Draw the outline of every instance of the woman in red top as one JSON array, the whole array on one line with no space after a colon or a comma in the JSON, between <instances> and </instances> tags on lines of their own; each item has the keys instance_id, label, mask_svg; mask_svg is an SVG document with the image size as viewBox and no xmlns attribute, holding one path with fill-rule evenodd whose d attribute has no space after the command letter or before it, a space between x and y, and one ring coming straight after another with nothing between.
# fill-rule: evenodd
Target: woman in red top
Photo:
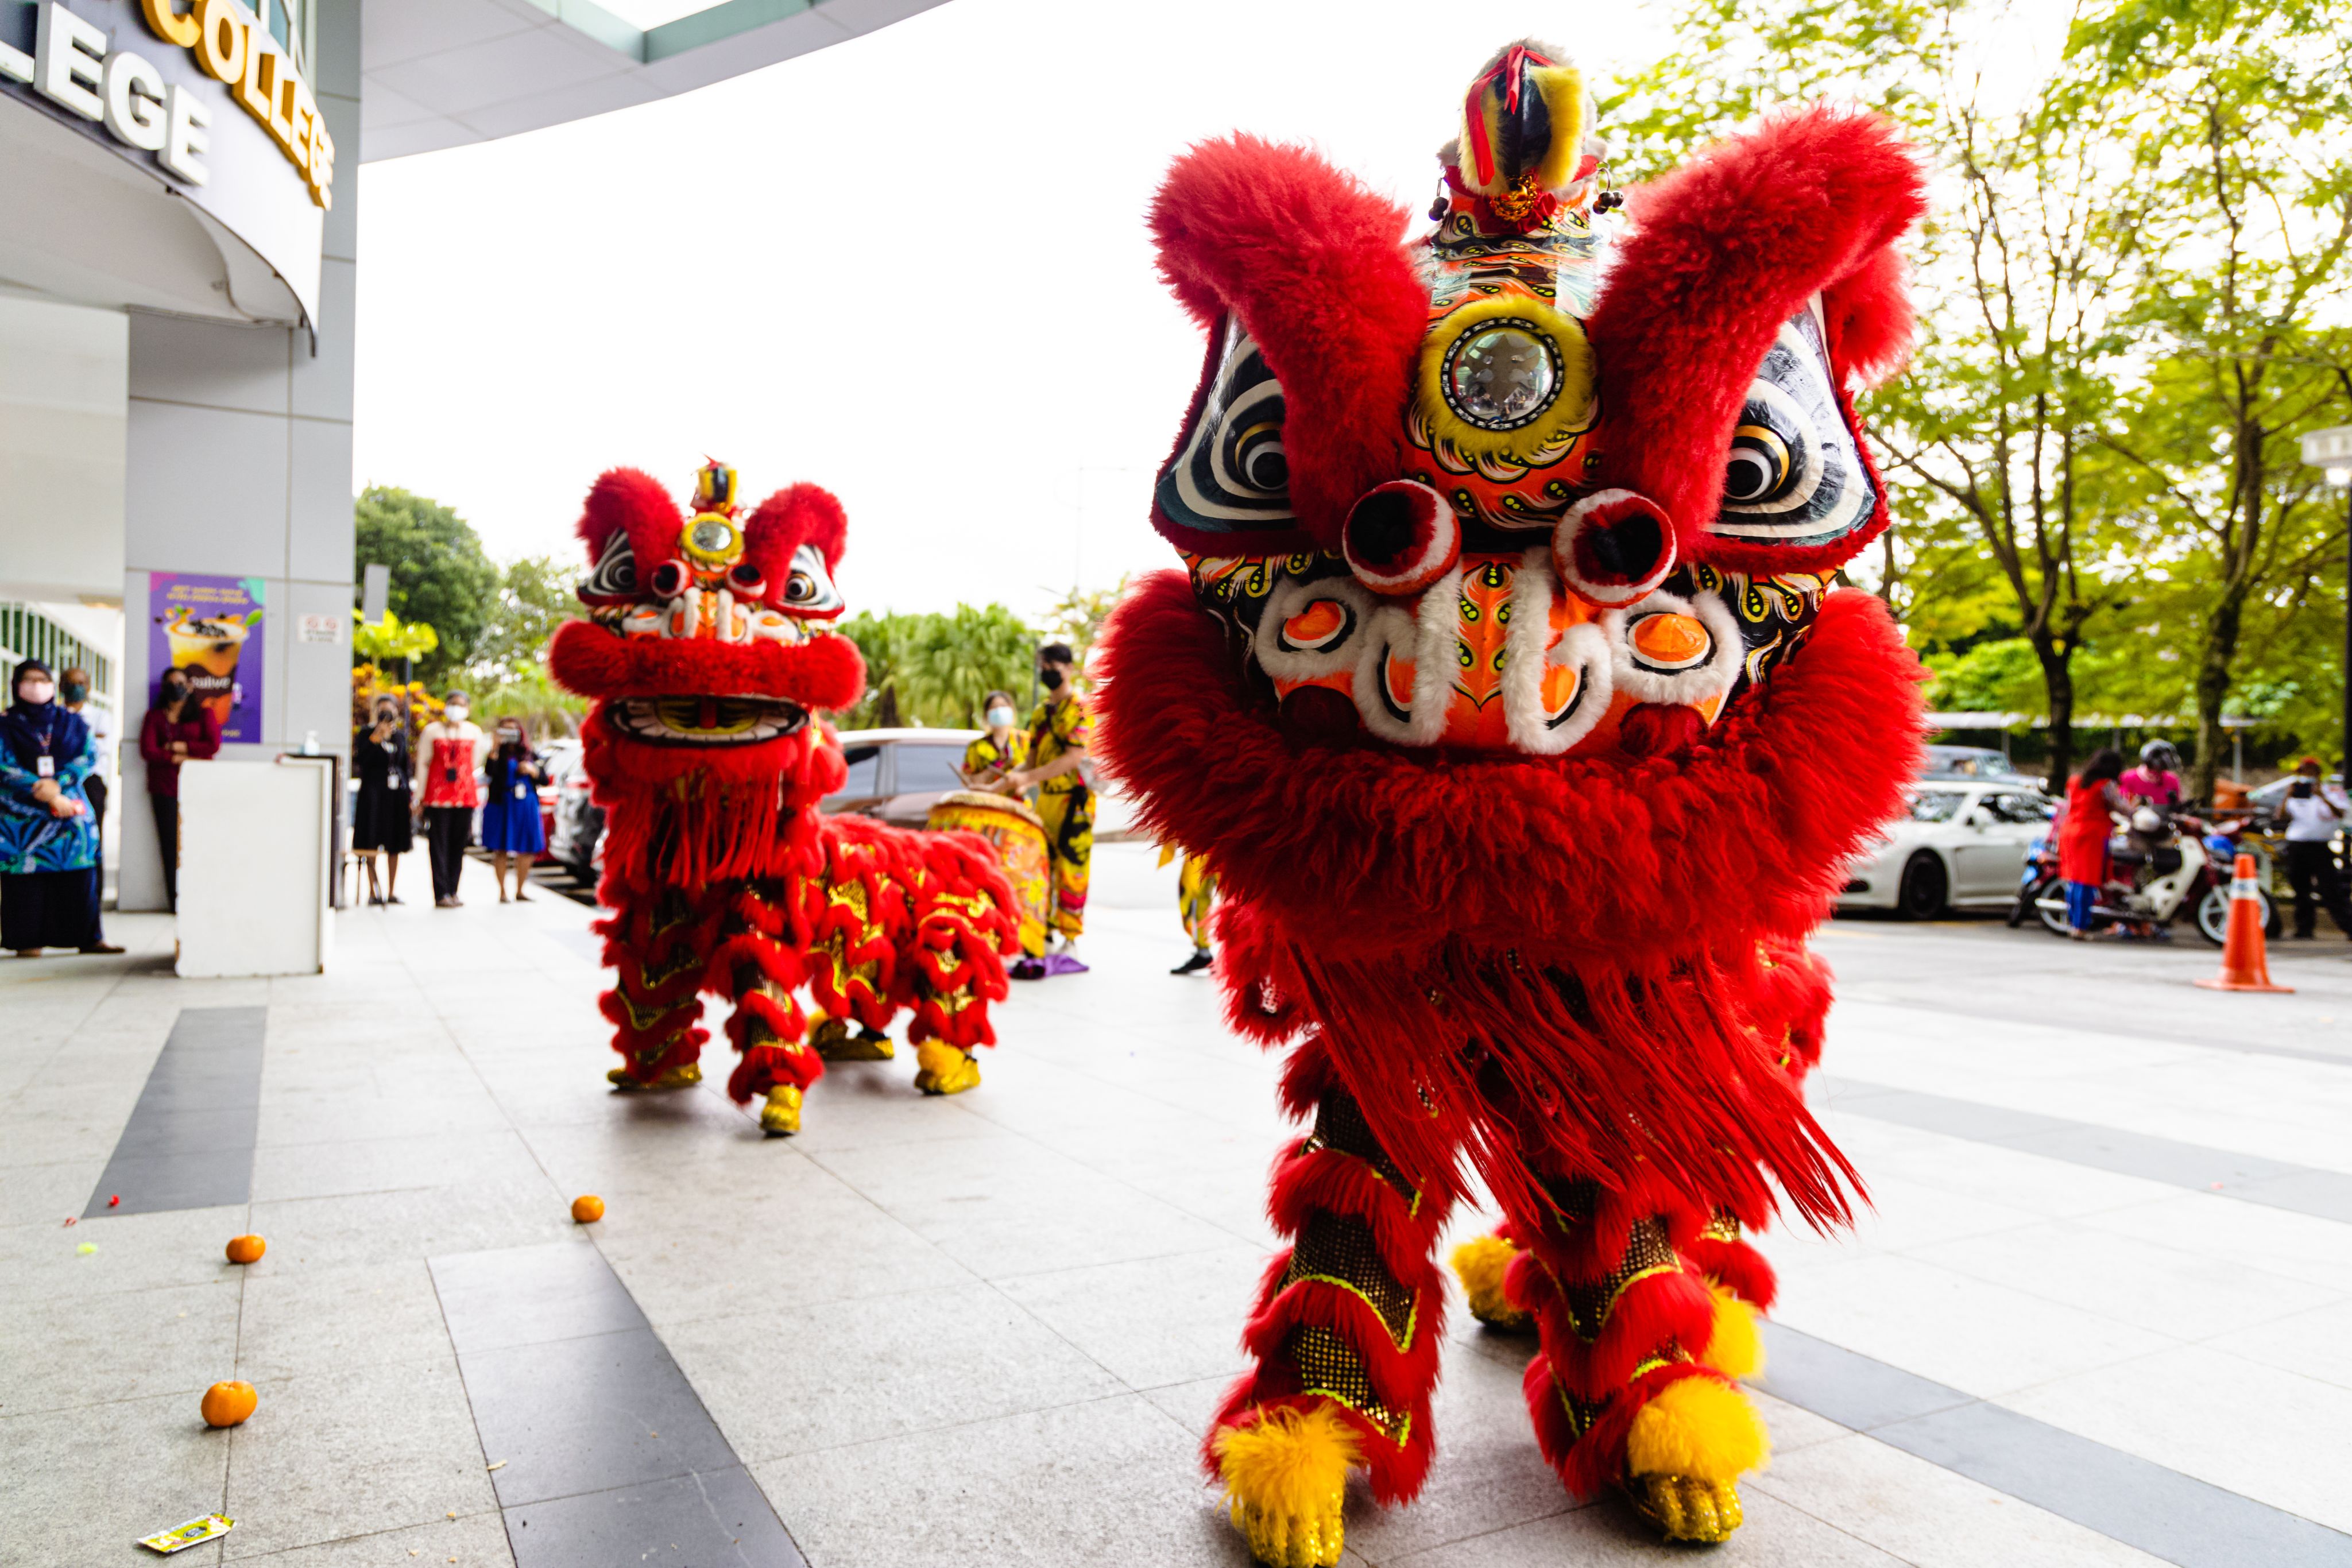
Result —
<instances>
[{"instance_id":1,"label":"woman in red top","mask_svg":"<svg viewBox=\"0 0 2352 1568\"><path fill-rule=\"evenodd\" d=\"M472 836L473 813L482 801L477 773L490 744L479 727L469 720L466 694L452 691L446 699L442 717L425 726L419 737L418 780L422 785L414 807L425 820L436 907L456 907L465 851Z\"/></svg>"},{"instance_id":2,"label":"woman in red top","mask_svg":"<svg viewBox=\"0 0 2352 1568\"><path fill-rule=\"evenodd\" d=\"M2115 748L2102 748L2088 759L2080 774L2070 782L2065 820L2059 831L2060 874L2066 883L2069 936L2079 940L2088 937L2098 894L2106 880L2108 846L2116 815L2128 809L2116 781L2123 771L2123 758Z\"/></svg>"},{"instance_id":3,"label":"woman in red top","mask_svg":"<svg viewBox=\"0 0 2352 1568\"><path fill-rule=\"evenodd\" d=\"M218 753L222 741L221 720L210 706L193 695L185 674L176 667L165 670L160 680L155 702L144 715L140 730L140 750L146 766L146 788L151 800L169 907L175 910L179 831L178 785L181 762L210 758Z\"/></svg>"}]
</instances>

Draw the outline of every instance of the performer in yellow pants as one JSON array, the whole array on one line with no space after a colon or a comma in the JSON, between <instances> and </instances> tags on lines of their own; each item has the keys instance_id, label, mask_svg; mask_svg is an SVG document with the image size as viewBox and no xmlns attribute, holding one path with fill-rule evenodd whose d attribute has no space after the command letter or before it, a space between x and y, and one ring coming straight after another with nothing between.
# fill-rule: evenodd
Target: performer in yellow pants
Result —
<instances>
[{"instance_id":1,"label":"performer in yellow pants","mask_svg":"<svg viewBox=\"0 0 2352 1568\"><path fill-rule=\"evenodd\" d=\"M1016 789L1038 789L1036 806L1046 833L1055 884L1051 925L1060 941L1038 966L1016 965L1015 975L1024 977L1085 970L1075 956L1075 941L1083 931L1093 841L1094 796L1082 770L1091 727L1086 703L1075 688L1073 652L1066 643L1055 643L1039 649L1038 678L1046 694L1031 715L1028 729L1028 765L1006 775Z\"/></svg>"},{"instance_id":2,"label":"performer in yellow pants","mask_svg":"<svg viewBox=\"0 0 2352 1568\"><path fill-rule=\"evenodd\" d=\"M1170 972L1181 977L1209 968L1213 961L1211 936L1211 919L1216 904L1217 874L1205 856L1186 852L1181 870L1178 893L1180 919L1194 947L1189 958ZM1180 852L1174 845L1163 845L1159 862L1163 868Z\"/></svg>"}]
</instances>

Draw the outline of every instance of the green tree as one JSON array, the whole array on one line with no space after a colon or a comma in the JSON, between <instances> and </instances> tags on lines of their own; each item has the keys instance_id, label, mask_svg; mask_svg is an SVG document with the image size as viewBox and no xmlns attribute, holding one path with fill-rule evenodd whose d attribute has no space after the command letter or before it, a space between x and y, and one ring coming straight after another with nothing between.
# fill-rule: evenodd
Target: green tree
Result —
<instances>
[{"instance_id":1,"label":"green tree","mask_svg":"<svg viewBox=\"0 0 2352 1568\"><path fill-rule=\"evenodd\" d=\"M474 651L467 676L477 689L477 707L489 717L512 713L541 729L575 729L586 705L553 685L547 675L545 661L548 643L562 622L583 613L574 588L579 572L567 554L523 558L502 568L495 601Z\"/></svg>"},{"instance_id":2,"label":"green tree","mask_svg":"<svg viewBox=\"0 0 2352 1568\"><path fill-rule=\"evenodd\" d=\"M398 487L370 486L355 501L355 581L367 563L384 564L390 569L389 608L404 621L429 622L438 632L438 645L418 662L418 674L430 683L440 684L468 666L496 603L501 574L487 556L474 529L451 508Z\"/></svg>"},{"instance_id":3,"label":"green tree","mask_svg":"<svg viewBox=\"0 0 2352 1568\"><path fill-rule=\"evenodd\" d=\"M2139 362L2133 418L2110 422L2099 437L2137 485L2142 554L2162 567L2171 633L2195 648L2190 685L2197 719L2194 794L2208 794L2228 742L2221 723L2244 655L2287 640L2283 620L2310 603L2321 571L2342 558L2341 509L2294 450L2304 430L2344 418L2352 378L2352 335L2342 324L2352 303L2352 152L2343 131L2352 120L2352 2L2332 0L2136 0L2106 5L2074 26L2053 111L2105 118L2125 155L2104 220L2104 242L2134 265L2123 316Z\"/></svg>"},{"instance_id":4,"label":"green tree","mask_svg":"<svg viewBox=\"0 0 2352 1568\"><path fill-rule=\"evenodd\" d=\"M862 612L840 622L838 630L857 643L867 666L867 694L847 719L853 727L924 724L939 727L976 727L986 692L1000 688L1024 695L1037 639L1034 632L1003 605L960 605L953 613L882 614Z\"/></svg>"},{"instance_id":5,"label":"green tree","mask_svg":"<svg viewBox=\"0 0 2352 1568\"><path fill-rule=\"evenodd\" d=\"M1070 644L1082 674L1103 622L1127 591L1130 579L1123 574L1117 584L1110 589L1087 591L1072 588L1047 609L1045 625L1052 638Z\"/></svg>"}]
</instances>

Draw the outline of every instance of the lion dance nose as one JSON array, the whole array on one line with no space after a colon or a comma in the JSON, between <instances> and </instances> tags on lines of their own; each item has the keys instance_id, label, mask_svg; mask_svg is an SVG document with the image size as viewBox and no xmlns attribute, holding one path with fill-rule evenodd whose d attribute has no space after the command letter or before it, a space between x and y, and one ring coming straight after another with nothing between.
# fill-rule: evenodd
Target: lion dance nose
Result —
<instances>
[{"instance_id":1,"label":"lion dance nose","mask_svg":"<svg viewBox=\"0 0 2352 1568\"><path fill-rule=\"evenodd\" d=\"M1352 507L1342 528L1342 553L1357 580L1370 591L1386 595L1416 594L1434 583L1458 562L1461 548L1461 528L1449 502L1432 486L1407 479L1386 482L1365 493Z\"/></svg>"},{"instance_id":2,"label":"lion dance nose","mask_svg":"<svg viewBox=\"0 0 2352 1568\"><path fill-rule=\"evenodd\" d=\"M1672 528L1663 510L1648 498L1630 490L1608 489L1586 497L1570 507L1555 527L1552 546L1554 566L1562 582L1591 603L1603 607L1628 605L1652 592L1673 570L1678 558Z\"/></svg>"}]
</instances>

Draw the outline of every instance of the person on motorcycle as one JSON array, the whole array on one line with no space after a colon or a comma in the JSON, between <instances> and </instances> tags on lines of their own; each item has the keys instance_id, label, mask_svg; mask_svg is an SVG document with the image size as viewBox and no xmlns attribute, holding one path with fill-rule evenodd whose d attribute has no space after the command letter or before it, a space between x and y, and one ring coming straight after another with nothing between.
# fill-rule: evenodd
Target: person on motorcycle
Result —
<instances>
[{"instance_id":1,"label":"person on motorcycle","mask_svg":"<svg viewBox=\"0 0 2352 1568\"><path fill-rule=\"evenodd\" d=\"M2061 875L2066 883L2069 936L2075 940L2088 940L2093 924L2093 915L2107 876L2108 844L2116 816L2127 816L2130 807L2116 782L2124 770L2122 754L2110 747L2096 751L2069 785L2065 818L2058 831Z\"/></svg>"},{"instance_id":2,"label":"person on motorcycle","mask_svg":"<svg viewBox=\"0 0 2352 1568\"><path fill-rule=\"evenodd\" d=\"M2162 810L2181 804L2184 795L2179 773L2180 757L2170 742L2159 739L2147 742L2139 752L2139 766L2122 773L2116 783L2123 795L2147 802Z\"/></svg>"}]
</instances>

